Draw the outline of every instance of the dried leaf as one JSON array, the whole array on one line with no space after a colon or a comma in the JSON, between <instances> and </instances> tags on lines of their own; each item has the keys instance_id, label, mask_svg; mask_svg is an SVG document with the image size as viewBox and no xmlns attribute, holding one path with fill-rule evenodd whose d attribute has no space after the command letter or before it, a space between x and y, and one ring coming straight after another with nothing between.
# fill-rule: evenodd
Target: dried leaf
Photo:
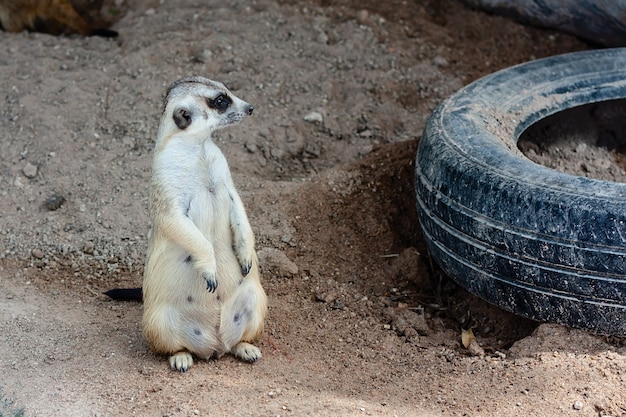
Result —
<instances>
[{"instance_id":1,"label":"dried leaf","mask_svg":"<svg viewBox=\"0 0 626 417\"><path fill-rule=\"evenodd\" d=\"M475 337L471 328L467 329L462 329L461 339L462 343L465 348L468 348L470 344L474 339L475 341Z\"/></svg>"}]
</instances>

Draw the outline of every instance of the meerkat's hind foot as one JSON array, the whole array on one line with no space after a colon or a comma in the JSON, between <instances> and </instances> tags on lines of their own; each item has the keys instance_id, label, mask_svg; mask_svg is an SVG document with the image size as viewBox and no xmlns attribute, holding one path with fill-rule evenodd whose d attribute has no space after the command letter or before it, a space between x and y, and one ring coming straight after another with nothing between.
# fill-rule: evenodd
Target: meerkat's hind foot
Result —
<instances>
[{"instance_id":1,"label":"meerkat's hind foot","mask_svg":"<svg viewBox=\"0 0 626 417\"><path fill-rule=\"evenodd\" d=\"M261 352L259 348L249 343L244 342L240 342L231 349L231 353L235 356L241 359L246 362L253 363L258 361L262 357Z\"/></svg>"},{"instance_id":2,"label":"meerkat's hind foot","mask_svg":"<svg viewBox=\"0 0 626 417\"><path fill-rule=\"evenodd\" d=\"M193 360L192 356L189 352L185 351L181 351L174 354L169 357L169 361L170 367L174 370L180 371L181 372L185 372L190 369L193 364Z\"/></svg>"}]
</instances>

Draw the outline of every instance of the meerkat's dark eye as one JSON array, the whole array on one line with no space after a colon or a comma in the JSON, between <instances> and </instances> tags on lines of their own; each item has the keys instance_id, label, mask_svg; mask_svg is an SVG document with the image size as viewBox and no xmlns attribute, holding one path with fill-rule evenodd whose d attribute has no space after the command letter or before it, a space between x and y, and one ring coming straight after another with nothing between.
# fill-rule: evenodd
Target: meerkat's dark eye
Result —
<instances>
[{"instance_id":1,"label":"meerkat's dark eye","mask_svg":"<svg viewBox=\"0 0 626 417\"><path fill-rule=\"evenodd\" d=\"M228 96L224 94L221 94L213 99L208 99L208 106L216 110L221 113L225 112L229 108L232 103L232 99Z\"/></svg>"}]
</instances>

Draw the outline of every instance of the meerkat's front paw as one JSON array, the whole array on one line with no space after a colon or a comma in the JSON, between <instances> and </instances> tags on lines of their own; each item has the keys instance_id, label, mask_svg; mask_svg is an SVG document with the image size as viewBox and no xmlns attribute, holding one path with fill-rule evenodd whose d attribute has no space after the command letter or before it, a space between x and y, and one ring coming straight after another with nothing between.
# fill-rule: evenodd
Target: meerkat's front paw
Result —
<instances>
[{"instance_id":1,"label":"meerkat's front paw","mask_svg":"<svg viewBox=\"0 0 626 417\"><path fill-rule=\"evenodd\" d=\"M252 260L250 259L246 259L248 260L240 261L241 270L244 277L248 275L252 267Z\"/></svg>"},{"instance_id":2,"label":"meerkat's front paw","mask_svg":"<svg viewBox=\"0 0 626 417\"><path fill-rule=\"evenodd\" d=\"M239 250L237 253L237 258L239 262L241 269L241 271L244 277L248 275L252 267L252 256L250 251L246 250Z\"/></svg>"},{"instance_id":3,"label":"meerkat's front paw","mask_svg":"<svg viewBox=\"0 0 626 417\"><path fill-rule=\"evenodd\" d=\"M216 291L217 285L218 285L215 272L205 271L202 274L202 278L205 280L206 284L207 290L212 293Z\"/></svg>"},{"instance_id":4,"label":"meerkat's front paw","mask_svg":"<svg viewBox=\"0 0 626 417\"><path fill-rule=\"evenodd\" d=\"M240 342L232 348L231 353L235 356L247 362L251 363L256 362L262 357L261 352L259 348L251 344L244 342Z\"/></svg>"},{"instance_id":5,"label":"meerkat's front paw","mask_svg":"<svg viewBox=\"0 0 626 417\"><path fill-rule=\"evenodd\" d=\"M173 370L177 370L181 372L185 372L190 369L193 364L193 359L190 353L185 351L181 351L174 354L169 358L169 364Z\"/></svg>"},{"instance_id":6,"label":"meerkat's front paw","mask_svg":"<svg viewBox=\"0 0 626 417\"><path fill-rule=\"evenodd\" d=\"M206 283L206 287L209 292L215 292L218 284L217 281L217 272L215 262L198 261L195 265L200 272L202 278Z\"/></svg>"}]
</instances>

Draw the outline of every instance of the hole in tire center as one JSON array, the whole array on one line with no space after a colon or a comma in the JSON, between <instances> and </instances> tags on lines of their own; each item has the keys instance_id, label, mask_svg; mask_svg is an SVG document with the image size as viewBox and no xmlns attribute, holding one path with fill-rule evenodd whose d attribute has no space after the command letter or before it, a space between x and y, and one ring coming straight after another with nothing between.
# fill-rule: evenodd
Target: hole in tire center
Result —
<instances>
[{"instance_id":1,"label":"hole in tire center","mask_svg":"<svg viewBox=\"0 0 626 417\"><path fill-rule=\"evenodd\" d=\"M540 120L529 127L521 134L517 144L520 151L533 162L569 174L602 180L626 183L626 99L620 99L588 104L564 110Z\"/></svg>"}]
</instances>

